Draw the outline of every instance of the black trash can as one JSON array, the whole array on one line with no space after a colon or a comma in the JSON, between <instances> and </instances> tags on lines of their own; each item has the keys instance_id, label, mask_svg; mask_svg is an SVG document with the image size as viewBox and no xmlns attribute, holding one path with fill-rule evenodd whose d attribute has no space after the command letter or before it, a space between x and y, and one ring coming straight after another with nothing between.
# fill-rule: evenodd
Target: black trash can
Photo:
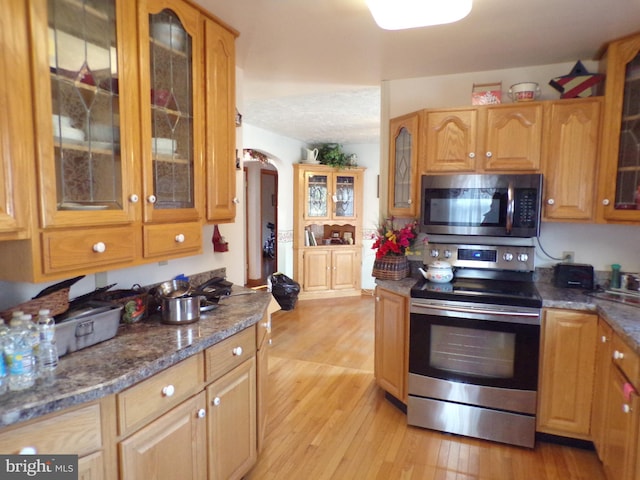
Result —
<instances>
[{"instance_id":1,"label":"black trash can","mask_svg":"<svg viewBox=\"0 0 640 480\"><path fill-rule=\"evenodd\" d=\"M269 278L271 285L271 292L275 299L276 299L282 310L293 310L296 304L300 290L300 286L296 281L281 273L273 273Z\"/></svg>"}]
</instances>

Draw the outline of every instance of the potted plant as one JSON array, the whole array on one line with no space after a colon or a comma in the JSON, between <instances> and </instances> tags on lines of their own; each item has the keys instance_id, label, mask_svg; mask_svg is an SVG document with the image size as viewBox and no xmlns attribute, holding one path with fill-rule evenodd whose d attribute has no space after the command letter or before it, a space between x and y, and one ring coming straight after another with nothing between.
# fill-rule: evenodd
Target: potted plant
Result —
<instances>
[{"instance_id":1,"label":"potted plant","mask_svg":"<svg viewBox=\"0 0 640 480\"><path fill-rule=\"evenodd\" d=\"M335 143L329 143L317 145L318 151L318 160L321 164L339 168L342 168L350 166L349 160L342 150L342 145Z\"/></svg>"}]
</instances>

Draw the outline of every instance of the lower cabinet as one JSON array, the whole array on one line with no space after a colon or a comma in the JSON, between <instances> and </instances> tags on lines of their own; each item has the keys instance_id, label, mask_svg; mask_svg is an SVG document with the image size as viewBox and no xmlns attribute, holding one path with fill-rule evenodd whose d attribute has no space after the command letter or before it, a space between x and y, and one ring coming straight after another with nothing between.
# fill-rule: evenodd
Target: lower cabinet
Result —
<instances>
[{"instance_id":1,"label":"lower cabinet","mask_svg":"<svg viewBox=\"0 0 640 480\"><path fill-rule=\"evenodd\" d=\"M374 371L377 384L383 389L406 404L407 400L408 345L408 297L381 288L376 286L375 320Z\"/></svg>"},{"instance_id":2,"label":"lower cabinet","mask_svg":"<svg viewBox=\"0 0 640 480\"><path fill-rule=\"evenodd\" d=\"M539 395L537 418L537 431L587 440L591 438L590 432L595 366L598 316L587 312L568 310L545 309L543 319L541 341Z\"/></svg>"},{"instance_id":3,"label":"lower cabinet","mask_svg":"<svg viewBox=\"0 0 640 480\"><path fill-rule=\"evenodd\" d=\"M612 353L612 344L613 332L611 328L603 319L598 319L598 325L595 379L594 384L593 407L591 424L592 440L601 461L604 448L604 444L605 426L607 421L606 408L607 397L606 393L609 385L609 376Z\"/></svg>"},{"instance_id":4,"label":"lower cabinet","mask_svg":"<svg viewBox=\"0 0 640 480\"><path fill-rule=\"evenodd\" d=\"M353 248L341 246L333 248L324 248L318 247L306 248L299 253L301 257L299 264L303 266L302 279L303 277L301 296L307 296L319 293L323 296L330 292L351 292L355 295L360 295L361 269L360 248Z\"/></svg>"},{"instance_id":5,"label":"lower cabinet","mask_svg":"<svg viewBox=\"0 0 640 480\"><path fill-rule=\"evenodd\" d=\"M201 393L183 402L129 437L120 443L119 448L120 456L121 480L153 479L160 480L174 480L179 478L199 480L206 480L207 470L205 450L206 442L206 426L205 393Z\"/></svg>"}]
</instances>

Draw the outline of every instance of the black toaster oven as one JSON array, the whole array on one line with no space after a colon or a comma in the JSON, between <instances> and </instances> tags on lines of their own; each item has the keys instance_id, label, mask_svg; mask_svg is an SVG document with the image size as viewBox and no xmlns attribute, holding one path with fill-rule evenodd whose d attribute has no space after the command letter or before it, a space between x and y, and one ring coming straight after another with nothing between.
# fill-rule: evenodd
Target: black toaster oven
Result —
<instances>
[{"instance_id":1,"label":"black toaster oven","mask_svg":"<svg viewBox=\"0 0 640 480\"><path fill-rule=\"evenodd\" d=\"M592 290L594 287L594 271L593 266L585 264L571 263L559 263L554 266L554 286L562 288L579 288L588 290Z\"/></svg>"}]
</instances>

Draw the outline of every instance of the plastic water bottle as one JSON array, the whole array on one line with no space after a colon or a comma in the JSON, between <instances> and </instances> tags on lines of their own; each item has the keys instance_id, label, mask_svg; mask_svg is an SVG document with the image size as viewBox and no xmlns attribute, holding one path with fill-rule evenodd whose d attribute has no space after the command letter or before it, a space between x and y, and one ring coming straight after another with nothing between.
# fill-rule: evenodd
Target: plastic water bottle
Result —
<instances>
[{"instance_id":1,"label":"plastic water bottle","mask_svg":"<svg viewBox=\"0 0 640 480\"><path fill-rule=\"evenodd\" d=\"M4 348L9 375L9 390L22 390L33 386L35 382L35 364L32 347L32 340L31 333L23 322L22 318L15 317L11 319L10 328Z\"/></svg>"},{"instance_id":2,"label":"plastic water bottle","mask_svg":"<svg viewBox=\"0 0 640 480\"><path fill-rule=\"evenodd\" d=\"M5 324L3 319L0 318L0 396L8 391L8 370L6 364L4 351L6 342L7 341L9 329Z\"/></svg>"},{"instance_id":3,"label":"plastic water bottle","mask_svg":"<svg viewBox=\"0 0 640 480\"><path fill-rule=\"evenodd\" d=\"M40 348L40 333L38 327L36 323L34 323L33 318L31 314L25 314L20 317L22 321L24 327L28 332L28 337L31 344L33 358L34 364L34 374L37 379L39 374L38 369L38 363Z\"/></svg>"},{"instance_id":4,"label":"plastic water bottle","mask_svg":"<svg viewBox=\"0 0 640 480\"><path fill-rule=\"evenodd\" d=\"M40 336L40 342L38 356L38 369L41 376L54 372L58 365L58 353L57 346L55 342L55 322L48 309L43 309L39 311L37 323Z\"/></svg>"}]
</instances>

